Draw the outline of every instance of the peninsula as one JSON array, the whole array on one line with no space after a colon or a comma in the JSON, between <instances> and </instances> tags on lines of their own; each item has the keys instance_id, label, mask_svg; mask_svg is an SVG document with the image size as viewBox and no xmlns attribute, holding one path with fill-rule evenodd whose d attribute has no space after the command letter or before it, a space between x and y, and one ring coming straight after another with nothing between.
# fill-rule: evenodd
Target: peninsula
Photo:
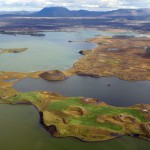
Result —
<instances>
[{"instance_id":1,"label":"peninsula","mask_svg":"<svg viewBox=\"0 0 150 150\"><path fill-rule=\"evenodd\" d=\"M75 75L75 74L85 76L90 76L98 78L101 77L117 77L124 80L134 81L145 80L150 80L150 71L149 67L150 63L150 38L148 37L143 37L121 36L115 36L113 37L99 37L93 38L88 40L88 42L93 42L97 44L98 46L92 50L83 50L78 53L80 53L84 54L84 57L83 57L76 62L74 63L72 68L61 72L62 71L51 71L44 73L43 72L40 76L43 78L47 80L55 80L54 75L57 79L59 75L59 80L63 80L67 78L68 77Z\"/></svg>"}]
</instances>

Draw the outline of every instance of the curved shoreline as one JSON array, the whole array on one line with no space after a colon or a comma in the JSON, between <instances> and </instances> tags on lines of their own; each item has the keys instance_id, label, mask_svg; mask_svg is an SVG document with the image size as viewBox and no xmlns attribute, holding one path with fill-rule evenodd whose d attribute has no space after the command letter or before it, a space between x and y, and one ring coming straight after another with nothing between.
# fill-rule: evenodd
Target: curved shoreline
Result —
<instances>
[{"instance_id":1,"label":"curved shoreline","mask_svg":"<svg viewBox=\"0 0 150 150\"><path fill-rule=\"evenodd\" d=\"M95 38L89 39L89 41L94 43L98 45L98 46L93 49L87 54L77 60L70 69L62 71L67 76L65 77L69 77L75 75L89 76L98 78L103 77L116 77L122 80L133 81L137 81L150 80L150 75L148 67L150 60L147 56L147 54L145 50L144 49L146 46L149 47L150 38L132 37L127 37L127 39L122 39L114 37L103 37L101 38ZM120 46L117 45L111 42L123 42L127 44L125 45L131 44L131 42L135 42L141 40L140 46L136 45L136 47L131 48L134 44L128 47L124 46L126 48L121 48L119 47L124 45L123 44L119 44ZM99 42L104 40L109 41L110 41L110 45L106 46L101 43L100 45ZM110 51L108 49L112 48L114 46L118 47L118 50L112 51L114 50ZM95 56L96 55L100 55L100 59L99 61L101 61L99 65L95 63L99 58L99 57ZM125 62L128 64L123 65L120 63L125 63L123 62L128 61L128 56L129 58L129 62ZM133 62L136 61L136 65L132 65L131 62ZM91 65L95 64L96 67L92 67L88 67ZM102 69L98 70L99 67L105 67ZM125 70L121 68L120 67L126 68ZM116 60L115 55L117 55L117 59ZM90 57L94 57L93 60L89 60L93 58ZM105 44L106 43L107 45L107 42L103 43ZM125 59L124 56L121 55L125 55ZM111 69L115 71L111 71L111 70ZM134 71L136 72L134 75ZM143 74L140 72L144 72ZM140 61L141 59L141 62L137 62ZM126 43L129 42L128 44Z\"/></svg>"},{"instance_id":2,"label":"curved shoreline","mask_svg":"<svg viewBox=\"0 0 150 150\"><path fill-rule=\"evenodd\" d=\"M93 142L105 141L117 138L125 135L134 136L144 139L149 140L149 135L150 131L143 129L143 126L149 122L146 118L147 114L141 111L143 108L147 107L148 111L150 111L150 105L137 105L130 107L125 108L117 107L113 107L102 102L98 104L95 100L95 99L78 97L74 98L72 97L65 97L61 95L55 93L41 92L30 92L25 94L21 93L16 94L19 96L13 96L6 99L2 102L2 100L0 103L12 104L15 105L22 104L33 105L37 110L39 112L40 118L39 122L49 133L55 137L74 137L82 141ZM104 121L112 123L112 126L116 126L116 128L119 124L123 127L124 126L125 131L123 130L107 127L101 127L101 122L98 123L100 123L96 128L93 124L93 126L84 125L84 123L78 124L71 123L69 118L72 117L76 120L77 118L77 120L83 117L89 116L86 112L82 115L76 116L77 111L76 114L72 108L77 108L88 109L88 107L90 107L97 109L107 109L106 114L104 113L106 116L106 118L101 115L101 111L98 113L96 113L97 118L100 114L102 121L104 118ZM68 105L66 110L55 110L54 107L55 103L64 103L64 105L67 101ZM118 115L121 116L120 117L124 115L125 118L120 122L121 117L120 119L115 117L117 116L116 115L114 116L116 119L114 120L109 119L110 116L111 118L111 111L119 111ZM48 103L50 110L45 109L45 104L47 105ZM132 110L134 112L134 111L138 113L135 118L134 113L132 114ZM76 131L72 130L73 125L77 129ZM32 97L32 93L36 94L36 98ZM74 101L76 105L72 105L72 101ZM93 121L92 117L88 122L94 121L95 119ZM50 99L45 97L47 97L48 96L52 98ZM56 117L54 121L52 117ZM133 120L136 120L136 122L133 123ZM93 137L98 136L97 139ZM137 130L133 129L137 127ZM86 130L90 130L87 133ZM55 112L57 115L55 116ZM66 132L64 135L64 131ZM86 133L85 135L82 133Z\"/></svg>"},{"instance_id":3,"label":"curved shoreline","mask_svg":"<svg viewBox=\"0 0 150 150\"><path fill-rule=\"evenodd\" d=\"M57 139L62 138L73 138L78 140L82 142L87 142L85 143L90 142L90 143L92 142L96 143L94 142L101 142L108 141L116 139L120 139L118 138L125 136L131 136L129 135L121 135L117 137L114 137L114 138L102 141L101 140L99 141L86 141L81 139L77 137L70 136L64 137L57 137L53 135L55 134L49 131L49 127L44 124L43 113L42 111L38 111L40 110L34 105L30 102L27 102L25 103L12 104L15 105L19 105L17 104L22 105L31 105L36 109L39 114L39 122L44 129L54 138L59 138ZM145 140L148 141L150 141L148 139L144 139L133 135L132 137Z\"/></svg>"},{"instance_id":4,"label":"curved shoreline","mask_svg":"<svg viewBox=\"0 0 150 150\"><path fill-rule=\"evenodd\" d=\"M117 37L97 37L85 40L89 42L93 43L98 45L91 50L87 52L86 51L88 50L83 50L84 56L76 60L72 66L72 67L66 70L59 71L60 73L64 74L64 77L59 79L57 73L49 76L47 80L53 80L55 81L60 80L64 80L74 75L78 75L96 77L96 78L105 77L116 77L122 80L133 81L137 81L150 80L150 75L148 67L150 61L147 56L146 52L144 55L144 50L145 46L150 47L150 38L138 37L131 37L126 36L126 38L125 38L121 36ZM28 77L29 74L32 74L33 79L34 77L39 78L41 73L42 74L47 73L47 72L51 74L51 72L55 71L59 72L57 71L59 70L52 70L48 71L44 71L28 72L24 73L20 72L14 72L17 74L21 73ZM110 50L108 49L113 49L114 47L119 50ZM139 41L140 39L140 41L139 45L135 44ZM135 63L135 65L132 65L131 61ZM126 55L123 58L122 55ZM127 46L127 45L131 45L132 46ZM124 63L127 61L127 64ZM123 44L126 43L126 45ZM127 57L129 56L130 58Z\"/></svg>"}]
</instances>

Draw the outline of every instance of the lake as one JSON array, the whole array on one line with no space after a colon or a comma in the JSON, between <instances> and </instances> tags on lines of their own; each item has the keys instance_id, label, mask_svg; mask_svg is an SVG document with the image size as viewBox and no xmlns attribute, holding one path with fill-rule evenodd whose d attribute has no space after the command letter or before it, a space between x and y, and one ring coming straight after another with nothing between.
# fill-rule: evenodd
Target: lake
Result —
<instances>
[{"instance_id":1,"label":"lake","mask_svg":"<svg viewBox=\"0 0 150 150\"><path fill-rule=\"evenodd\" d=\"M17 54L0 54L0 71L5 71L28 72L41 70L64 69L70 68L74 62L82 56L78 52L83 49L92 49L97 45L90 43L84 41L87 39L93 37L96 35L103 36L124 35L143 36L134 32L120 33L92 30L79 30L76 32L45 32L45 37L34 37L26 35L19 35L15 36L9 35L0 35L0 48L28 48L27 51ZM52 138L49 134L39 123L39 115L37 110L33 106L27 105L8 105L0 104L0 145L2 150L75 150L79 149L84 150L111 150L149 150L150 142L126 136L105 142L96 142L90 143L82 142L74 138ZM83 77L75 76L64 81L54 82L48 82L41 79L25 79L18 82L14 87L23 92L38 90L49 90L59 92L67 96L79 96L94 97L116 106L127 106L142 102L149 103L150 94L148 93L148 89L150 89L150 81L131 82L123 81L116 78L103 78L97 79L89 77ZM106 84L111 81L111 85L109 88ZM67 42L70 40L75 42Z\"/></svg>"},{"instance_id":2,"label":"lake","mask_svg":"<svg viewBox=\"0 0 150 150\"><path fill-rule=\"evenodd\" d=\"M104 77L100 78L96 78L79 76L74 76L70 78L63 81L48 81L41 79L33 79L29 78L18 81L13 87L22 92L37 91L51 91L60 93L66 96L80 96L96 98L101 100L111 105L118 106L129 106L137 104L145 103L150 104L150 91L149 93L150 85L150 81L136 81L136 82L120 80L120 79L113 77L108 78ZM111 86L106 85L111 82Z\"/></svg>"}]
</instances>

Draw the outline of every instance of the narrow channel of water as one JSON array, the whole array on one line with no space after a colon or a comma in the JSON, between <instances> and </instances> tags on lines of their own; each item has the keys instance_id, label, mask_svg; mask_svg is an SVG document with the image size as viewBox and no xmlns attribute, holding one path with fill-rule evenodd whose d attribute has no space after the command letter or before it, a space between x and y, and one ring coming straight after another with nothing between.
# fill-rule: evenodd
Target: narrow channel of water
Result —
<instances>
[{"instance_id":1,"label":"narrow channel of water","mask_svg":"<svg viewBox=\"0 0 150 150\"><path fill-rule=\"evenodd\" d=\"M0 149L3 150L130 150L128 149L135 150L149 150L150 144L150 142L130 137L124 137L104 142L96 142L90 143L82 142L76 139L72 138L53 138L39 123L39 115L37 111L33 106L25 105L14 105L16 106L0 104Z\"/></svg>"},{"instance_id":2,"label":"narrow channel of water","mask_svg":"<svg viewBox=\"0 0 150 150\"><path fill-rule=\"evenodd\" d=\"M102 77L104 78L97 78L78 76L74 76L70 78L63 81L55 81L57 82L50 81L46 81L42 79L35 79L27 78L17 82L13 87L22 92L37 91L52 91L60 93L66 96L78 96L91 97L99 99L111 105L118 106L129 106L142 103L146 103L150 104L150 91L149 93L150 85L150 81L140 81L134 82L121 80L117 78L113 77L109 78ZM106 85L111 82L111 86Z\"/></svg>"}]
</instances>

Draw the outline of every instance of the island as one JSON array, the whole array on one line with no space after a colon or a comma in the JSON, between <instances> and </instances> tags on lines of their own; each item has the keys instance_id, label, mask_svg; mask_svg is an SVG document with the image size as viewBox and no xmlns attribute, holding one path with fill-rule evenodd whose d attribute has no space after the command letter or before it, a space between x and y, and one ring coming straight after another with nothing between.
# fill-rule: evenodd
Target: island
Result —
<instances>
[{"instance_id":1,"label":"island","mask_svg":"<svg viewBox=\"0 0 150 150\"><path fill-rule=\"evenodd\" d=\"M0 48L0 54L7 53L20 53L25 51L29 48L14 48L6 49Z\"/></svg>"}]
</instances>

